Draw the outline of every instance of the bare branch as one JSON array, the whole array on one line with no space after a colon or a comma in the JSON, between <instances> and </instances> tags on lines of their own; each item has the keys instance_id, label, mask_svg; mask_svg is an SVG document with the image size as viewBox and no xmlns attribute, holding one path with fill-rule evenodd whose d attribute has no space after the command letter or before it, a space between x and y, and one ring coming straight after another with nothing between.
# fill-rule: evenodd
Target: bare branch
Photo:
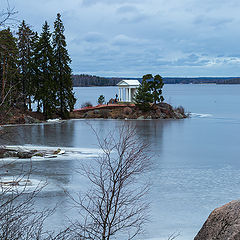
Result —
<instances>
[{"instance_id":1,"label":"bare branch","mask_svg":"<svg viewBox=\"0 0 240 240\"><path fill-rule=\"evenodd\" d=\"M148 218L148 210L149 204L146 200L146 195L149 189L149 183L142 183L141 179L149 168L150 164L150 157L145 153L148 146L137 137L135 129L129 125L125 125L116 133L110 132L105 138L100 138L99 134L92 128L97 138L99 146L103 153L89 165L84 165L80 171L90 182L92 187L84 196L80 195L76 198L70 195L75 207L79 210L80 220L73 224L75 230L82 240L92 239L109 240L117 234L121 233L126 235L129 240L143 232L143 226L146 222Z\"/></svg>"},{"instance_id":2,"label":"bare branch","mask_svg":"<svg viewBox=\"0 0 240 240\"><path fill-rule=\"evenodd\" d=\"M0 13L0 27L4 27L9 24L9 22L16 20L12 17L17 14L17 12L14 7L11 7L8 0L6 0L6 4L7 4L6 8L1 10Z\"/></svg>"},{"instance_id":3,"label":"bare branch","mask_svg":"<svg viewBox=\"0 0 240 240\"><path fill-rule=\"evenodd\" d=\"M177 239L178 236L179 238L180 234L181 233L172 233L168 238L168 240L172 240Z\"/></svg>"}]
</instances>

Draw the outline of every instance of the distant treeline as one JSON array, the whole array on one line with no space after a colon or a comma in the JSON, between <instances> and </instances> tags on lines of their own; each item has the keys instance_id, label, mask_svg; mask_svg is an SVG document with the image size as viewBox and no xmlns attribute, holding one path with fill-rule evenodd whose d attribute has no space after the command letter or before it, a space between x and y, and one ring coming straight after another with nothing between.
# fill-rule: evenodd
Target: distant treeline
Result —
<instances>
[{"instance_id":1,"label":"distant treeline","mask_svg":"<svg viewBox=\"0 0 240 240\"><path fill-rule=\"evenodd\" d=\"M73 75L73 86L76 87L80 87L97 86L114 86L123 79L117 78L107 78L96 76L89 75L83 74L80 75Z\"/></svg>"},{"instance_id":2,"label":"distant treeline","mask_svg":"<svg viewBox=\"0 0 240 240\"><path fill-rule=\"evenodd\" d=\"M164 83L169 84L205 84L209 83L222 84L240 84L240 78L234 77L200 77L198 78L163 78L164 82Z\"/></svg>"},{"instance_id":3,"label":"distant treeline","mask_svg":"<svg viewBox=\"0 0 240 240\"><path fill-rule=\"evenodd\" d=\"M90 75L82 74L80 75L73 75L73 86L75 87L79 87L100 86L114 86L122 80L131 79L139 80L141 83L141 78L108 78ZM167 84L205 84L209 83L222 84L240 84L240 78L236 77L224 77L226 78L220 77L199 77L197 78L163 78L164 83Z\"/></svg>"}]
</instances>

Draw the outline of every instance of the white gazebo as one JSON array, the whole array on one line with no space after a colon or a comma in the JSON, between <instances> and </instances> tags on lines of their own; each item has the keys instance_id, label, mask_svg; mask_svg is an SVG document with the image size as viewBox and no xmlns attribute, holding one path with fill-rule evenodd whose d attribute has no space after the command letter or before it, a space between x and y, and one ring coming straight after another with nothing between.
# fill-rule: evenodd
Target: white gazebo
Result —
<instances>
[{"instance_id":1,"label":"white gazebo","mask_svg":"<svg viewBox=\"0 0 240 240\"><path fill-rule=\"evenodd\" d=\"M137 89L139 87L140 83L138 80L122 80L122 81L117 84L117 85L119 88L119 101L122 102L132 102Z\"/></svg>"}]
</instances>

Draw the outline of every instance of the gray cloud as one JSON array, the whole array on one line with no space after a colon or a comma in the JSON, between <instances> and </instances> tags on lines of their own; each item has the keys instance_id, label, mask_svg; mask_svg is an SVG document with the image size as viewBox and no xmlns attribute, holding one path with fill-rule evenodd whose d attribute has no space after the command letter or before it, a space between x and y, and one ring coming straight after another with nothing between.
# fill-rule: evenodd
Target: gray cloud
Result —
<instances>
[{"instance_id":1,"label":"gray cloud","mask_svg":"<svg viewBox=\"0 0 240 240\"><path fill-rule=\"evenodd\" d=\"M102 42L106 40L105 39L103 35L97 32L88 32L83 38L85 41L94 43L98 42Z\"/></svg>"},{"instance_id":2,"label":"gray cloud","mask_svg":"<svg viewBox=\"0 0 240 240\"><path fill-rule=\"evenodd\" d=\"M129 5L124 5L126 6L122 6L118 8L117 7L116 13L119 14L134 13L138 12L138 9L136 7Z\"/></svg>"},{"instance_id":3,"label":"gray cloud","mask_svg":"<svg viewBox=\"0 0 240 240\"><path fill-rule=\"evenodd\" d=\"M73 72L79 73L83 72L105 76L140 76L146 72L159 73L165 76L194 76L239 75L240 61L240 45L238 41L240 34L239 28L240 20L239 10L240 6L239 0L203 0L199 1L185 0L79 0L43 0L39 1L25 0L12 0L12 3L19 12L18 16L20 20L24 19L33 26L34 30L41 31L42 24L46 19L52 26L57 12L61 12L65 28L69 51L71 55Z\"/></svg>"},{"instance_id":4,"label":"gray cloud","mask_svg":"<svg viewBox=\"0 0 240 240\"><path fill-rule=\"evenodd\" d=\"M131 3L135 3L140 1L138 0L83 0L82 2L82 6L89 7L90 7L97 4L108 4L115 5L120 4Z\"/></svg>"}]
</instances>

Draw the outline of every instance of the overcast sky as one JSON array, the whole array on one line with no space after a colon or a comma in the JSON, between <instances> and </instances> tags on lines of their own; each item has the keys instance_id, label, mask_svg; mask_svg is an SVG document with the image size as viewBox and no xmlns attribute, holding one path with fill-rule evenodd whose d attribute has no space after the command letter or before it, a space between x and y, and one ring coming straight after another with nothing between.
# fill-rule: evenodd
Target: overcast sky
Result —
<instances>
[{"instance_id":1,"label":"overcast sky","mask_svg":"<svg viewBox=\"0 0 240 240\"><path fill-rule=\"evenodd\" d=\"M234 0L37 0L8 0L18 12L17 18L20 20L24 19L28 24L32 25L33 29L40 32L43 23L46 19L52 27L56 14L60 11L65 26L68 49L72 59L72 68L74 73L86 73L104 76L140 77L145 73L160 74L164 76L240 76L240 0ZM0 0L1 6L6 1Z\"/></svg>"}]
</instances>

